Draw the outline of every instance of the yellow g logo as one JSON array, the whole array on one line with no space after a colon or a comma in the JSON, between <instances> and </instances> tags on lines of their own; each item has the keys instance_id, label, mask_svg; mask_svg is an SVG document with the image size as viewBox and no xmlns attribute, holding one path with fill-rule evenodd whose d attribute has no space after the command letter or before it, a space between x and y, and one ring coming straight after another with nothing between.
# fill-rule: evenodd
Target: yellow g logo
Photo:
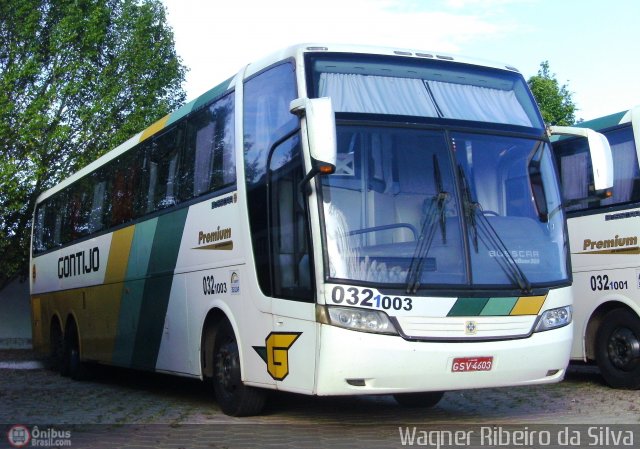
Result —
<instances>
[{"instance_id":1,"label":"yellow g logo","mask_svg":"<svg viewBox=\"0 0 640 449\"><path fill-rule=\"evenodd\" d=\"M285 379L289 373L288 354L290 348L302 333L299 332L295 333L271 332L265 340L265 347L261 347L253 346L254 349L266 363L268 372L273 379L280 381Z\"/></svg>"}]
</instances>

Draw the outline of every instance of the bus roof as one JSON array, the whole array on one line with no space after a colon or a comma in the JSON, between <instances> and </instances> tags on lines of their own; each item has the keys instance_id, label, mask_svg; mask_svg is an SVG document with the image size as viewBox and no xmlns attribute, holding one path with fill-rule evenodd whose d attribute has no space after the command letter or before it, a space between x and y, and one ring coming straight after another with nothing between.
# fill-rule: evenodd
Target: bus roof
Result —
<instances>
[{"instance_id":1,"label":"bus roof","mask_svg":"<svg viewBox=\"0 0 640 449\"><path fill-rule=\"evenodd\" d=\"M637 105L628 110L627 110L581 122L571 126L583 128L588 128L598 132L603 132L624 124L634 122L634 128L638 128L640 121L640 105ZM555 135L551 137L551 143L559 142L576 138L575 136L559 135ZM636 146L640 148L640 136L635 135L636 142Z\"/></svg>"},{"instance_id":2,"label":"bus roof","mask_svg":"<svg viewBox=\"0 0 640 449\"><path fill-rule=\"evenodd\" d=\"M597 118L586 121L581 122L575 125L577 127L587 128L595 130L600 130L610 128L618 125L622 123L622 118L626 115L628 111L620 112Z\"/></svg>"}]
</instances>

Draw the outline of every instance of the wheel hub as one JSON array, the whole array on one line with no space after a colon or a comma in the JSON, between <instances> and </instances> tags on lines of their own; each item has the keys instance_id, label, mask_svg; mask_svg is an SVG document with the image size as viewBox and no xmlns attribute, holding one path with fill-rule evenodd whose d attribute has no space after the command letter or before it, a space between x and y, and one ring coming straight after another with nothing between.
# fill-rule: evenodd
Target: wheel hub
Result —
<instances>
[{"instance_id":1,"label":"wheel hub","mask_svg":"<svg viewBox=\"0 0 640 449\"><path fill-rule=\"evenodd\" d=\"M237 388L236 379L239 379L239 365L237 359L232 352L225 347L220 349L219 359L217 365L217 375L220 384L227 392L232 392Z\"/></svg>"},{"instance_id":2,"label":"wheel hub","mask_svg":"<svg viewBox=\"0 0 640 449\"><path fill-rule=\"evenodd\" d=\"M619 328L610 336L608 347L608 353L612 364L618 368L627 371L631 370L637 365L640 358L640 341L636 335L628 328Z\"/></svg>"}]
</instances>

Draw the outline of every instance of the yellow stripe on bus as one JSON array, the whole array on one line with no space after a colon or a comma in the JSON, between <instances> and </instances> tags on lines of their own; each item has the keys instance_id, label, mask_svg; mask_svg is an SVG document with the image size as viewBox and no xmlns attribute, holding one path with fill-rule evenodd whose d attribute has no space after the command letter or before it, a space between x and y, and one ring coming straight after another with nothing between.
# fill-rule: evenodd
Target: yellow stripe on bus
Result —
<instances>
[{"instance_id":1,"label":"yellow stripe on bus","mask_svg":"<svg viewBox=\"0 0 640 449\"><path fill-rule=\"evenodd\" d=\"M511 315L537 315L542 307L546 298L546 294L545 296L520 297L516 303L510 314Z\"/></svg>"},{"instance_id":2,"label":"yellow stripe on bus","mask_svg":"<svg viewBox=\"0 0 640 449\"><path fill-rule=\"evenodd\" d=\"M146 139L154 134L164 128L170 116L169 114L167 115L151 125L146 129L143 132L140 138L140 143Z\"/></svg>"},{"instance_id":3,"label":"yellow stripe on bus","mask_svg":"<svg viewBox=\"0 0 640 449\"><path fill-rule=\"evenodd\" d=\"M113 233L106 270L104 284L124 282L130 251L134 233L135 226L129 226Z\"/></svg>"}]
</instances>

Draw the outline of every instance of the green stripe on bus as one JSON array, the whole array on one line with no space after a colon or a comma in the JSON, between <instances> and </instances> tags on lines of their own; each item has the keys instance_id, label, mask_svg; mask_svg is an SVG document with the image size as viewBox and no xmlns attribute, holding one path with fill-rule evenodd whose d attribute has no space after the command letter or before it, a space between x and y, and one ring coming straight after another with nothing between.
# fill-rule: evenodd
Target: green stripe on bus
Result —
<instances>
[{"instance_id":1,"label":"green stripe on bus","mask_svg":"<svg viewBox=\"0 0 640 449\"><path fill-rule=\"evenodd\" d=\"M123 366L131 366L135 339L138 325L146 277L158 220L157 218L136 224L128 260L125 282L119 313L118 326L112 359L115 364Z\"/></svg>"},{"instance_id":2,"label":"green stripe on bus","mask_svg":"<svg viewBox=\"0 0 640 449\"><path fill-rule=\"evenodd\" d=\"M203 94L199 97L193 101L192 110L194 111L202 107L223 94L228 90L231 80L232 82L233 76Z\"/></svg>"},{"instance_id":3,"label":"green stripe on bus","mask_svg":"<svg viewBox=\"0 0 640 449\"><path fill-rule=\"evenodd\" d=\"M518 299L517 297L505 297L501 298L491 298L487 303L481 312L479 316L505 316L509 315L515 304Z\"/></svg>"},{"instance_id":4,"label":"green stripe on bus","mask_svg":"<svg viewBox=\"0 0 640 449\"><path fill-rule=\"evenodd\" d=\"M161 341L174 273L187 214L189 208L184 208L175 212L159 217L150 254L149 262L140 309L140 313L133 351L131 366L135 368L154 370L156 364Z\"/></svg>"},{"instance_id":5,"label":"green stripe on bus","mask_svg":"<svg viewBox=\"0 0 640 449\"><path fill-rule=\"evenodd\" d=\"M193 111L195 111L208 104L228 91L233 77L231 77L198 97L170 114L169 118L164 126L168 126L181 119Z\"/></svg>"},{"instance_id":6,"label":"green stripe on bus","mask_svg":"<svg viewBox=\"0 0 640 449\"><path fill-rule=\"evenodd\" d=\"M140 310L144 291L145 279L125 281L121 302L118 321L118 325L112 357L113 363L120 366L131 366L135 341L140 314Z\"/></svg>"},{"instance_id":7,"label":"green stripe on bus","mask_svg":"<svg viewBox=\"0 0 640 449\"><path fill-rule=\"evenodd\" d=\"M451 317L460 316L479 316L481 312L489 300L489 298L458 298L458 299L449 312L447 316Z\"/></svg>"},{"instance_id":8,"label":"green stripe on bus","mask_svg":"<svg viewBox=\"0 0 640 449\"><path fill-rule=\"evenodd\" d=\"M158 218L139 223L135 228L133 241L131 247L126 275L126 280L131 280L143 278L147 275L150 257L157 225Z\"/></svg>"}]
</instances>

